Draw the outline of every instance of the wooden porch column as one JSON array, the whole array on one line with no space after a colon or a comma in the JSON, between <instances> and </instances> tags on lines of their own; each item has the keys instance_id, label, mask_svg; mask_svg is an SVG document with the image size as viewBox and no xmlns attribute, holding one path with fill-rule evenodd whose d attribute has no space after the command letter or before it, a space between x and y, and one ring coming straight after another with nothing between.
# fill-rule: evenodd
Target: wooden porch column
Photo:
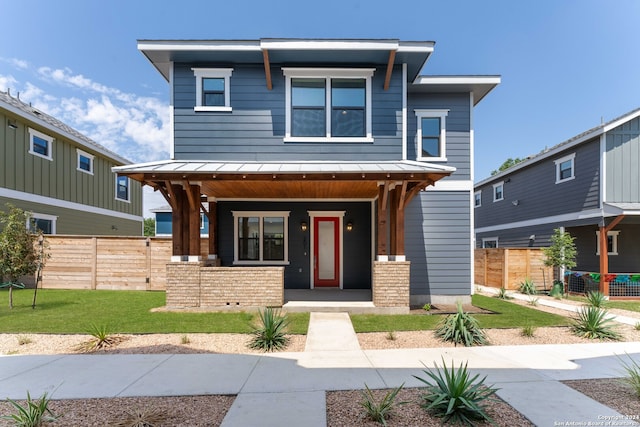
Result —
<instances>
[{"instance_id":1,"label":"wooden porch column","mask_svg":"<svg viewBox=\"0 0 640 427\"><path fill-rule=\"evenodd\" d=\"M398 249L397 245L398 241L397 239L398 231L398 215L399 191L397 187L394 187L390 192L389 220L390 224L389 223L390 230L389 234L390 244L390 255L393 256L397 255L397 251Z\"/></svg>"},{"instance_id":2,"label":"wooden porch column","mask_svg":"<svg viewBox=\"0 0 640 427\"><path fill-rule=\"evenodd\" d=\"M600 254L599 259L600 278L599 283L599 291L603 293L604 295L609 296L609 282L605 280L607 275L609 274L608 265L608 232L612 230L624 217L624 215L619 215L608 225L604 225L604 218L603 221L603 225L599 229L599 235L600 239L599 246L599 250Z\"/></svg>"},{"instance_id":3,"label":"wooden porch column","mask_svg":"<svg viewBox=\"0 0 640 427\"><path fill-rule=\"evenodd\" d=\"M387 231L388 209L387 210L389 187L389 182L380 183L378 187L377 221L377 254L378 258L386 259L388 255L387 248Z\"/></svg>"},{"instance_id":4,"label":"wooden porch column","mask_svg":"<svg viewBox=\"0 0 640 427\"><path fill-rule=\"evenodd\" d=\"M397 189L397 211L395 220L396 224L396 260L404 261L405 253L405 210L407 190L407 181L404 181L401 187Z\"/></svg>"},{"instance_id":5,"label":"wooden porch column","mask_svg":"<svg viewBox=\"0 0 640 427\"><path fill-rule=\"evenodd\" d=\"M217 250L217 202L213 201L208 203L208 215L207 215L209 223L208 234L209 239L208 242L208 250L209 258L215 259L218 257Z\"/></svg>"},{"instance_id":6,"label":"wooden porch column","mask_svg":"<svg viewBox=\"0 0 640 427\"><path fill-rule=\"evenodd\" d=\"M181 218L181 254L184 258L189 255L189 250L190 222L189 218L190 210L189 202L187 197L187 193L184 188L180 187L181 199L180 208L179 210Z\"/></svg>"},{"instance_id":7,"label":"wooden porch column","mask_svg":"<svg viewBox=\"0 0 640 427\"><path fill-rule=\"evenodd\" d=\"M171 200L173 200L172 209L172 255L175 257L181 257L186 254L182 250L183 241L182 236L182 218L181 214L183 201L183 196L182 187L179 185L170 185Z\"/></svg>"},{"instance_id":8,"label":"wooden porch column","mask_svg":"<svg viewBox=\"0 0 640 427\"><path fill-rule=\"evenodd\" d=\"M200 185L187 185L186 188L189 210L189 216L188 249L189 261L197 261L201 260L200 223L201 225L200 216Z\"/></svg>"}]
</instances>

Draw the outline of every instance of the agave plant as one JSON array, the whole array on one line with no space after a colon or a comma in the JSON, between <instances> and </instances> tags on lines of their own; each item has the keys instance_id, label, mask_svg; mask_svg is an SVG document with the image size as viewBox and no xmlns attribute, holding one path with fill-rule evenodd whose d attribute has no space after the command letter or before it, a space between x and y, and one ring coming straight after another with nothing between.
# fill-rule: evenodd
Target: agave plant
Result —
<instances>
[{"instance_id":1,"label":"agave plant","mask_svg":"<svg viewBox=\"0 0 640 427\"><path fill-rule=\"evenodd\" d=\"M110 347L122 342L123 338L113 334L111 328L107 325L103 325L91 324L91 325L87 332L92 338L78 346L78 350L85 352L91 352Z\"/></svg>"},{"instance_id":2,"label":"agave plant","mask_svg":"<svg viewBox=\"0 0 640 427\"><path fill-rule=\"evenodd\" d=\"M506 300L508 300L514 298L510 295L509 294L504 286L499 289L497 295L496 293L496 298Z\"/></svg>"},{"instance_id":3,"label":"agave plant","mask_svg":"<svg viewBox=\"0 0 640 427\"><path fill-rule=\"evenodd\" d=\"M494 422L486 412L485 403L495 395L497 389L484 384L486 376L479 380L479 373L472 377L467 368L467 362L455 369L452 360L451 369L447 368L443 358L442 369L436 365L435 373L424 369L423 371L431 380L415 376L414 377L426 385L425 391L421 396L424 402L421 406L426 410L443 419L443 423L463 424L473 426L479 421Z\"/></svg>"},{"instance_id":4,"label":"agave plant","mask_svg":"<svg viewBox=\"0 0 640 427\"><path fill-rule=\"evenodd\" d=\"M524 281L520 283L519 290L522 293L528 295L534 295L538 292L537 291L536 287L533 281L529 278L525 278L525 280Z\"/></svg>"},{"instance_id":5,"label":"agave plant","mask_svg":"<svg viewBox=\"0 0 640 427\"><path fill-rule=\"evenodd\" d=\"M268 307L259 312L259 326L253 329L253 337L249 343L249 347L266 351L273 351L280 350L286 347L288 340L285 334L289 322L286 315L281 316L279 310Z\"/></svg>"},{"instance_id":6,"label":"agave plant","mask_svg":"<svg viewBox=\"0 0 640 427\"><path fill-rule=\"evenodd\" d=\"M621 335L615 331L611 324L612 320L607 317L607 311L601 308L593 306L584 306L579 309L571 327L573 332L578 336L591 339L612 340L621 340Z\"/></svg>"},{"instance_id":7,"label":"agave plant","mask_svg":"<svg viewBox=\"0 0 640 427\"><path fill-rule=\"evenodd\" d=\"M58 418L49 408L50 399L46 392L37 400L32 399L29 392L27 390L27 398L24 406L13 400L8 398L7 400L17 411L17 413L1 417L12 422L14 425L22 427L36 427L40 426L45 422L54 421Z\"/></svg>"},{"instance_id":8,"label":"agave plant","mask_svg":"<svg viewBox=\"0 0 640 427\"><path fill-rule=\"evenodd\" d=\"M446 342L453 342L457 347L457 344L463 344L464 346L483 345L487 344L488 340L479 325L477 320L471 315L463 311L462 305L458 302L457 309L457 313L447 316L435 331L436 336Z\"/></svg>"},{"instance_id":9,"label":"agave plant","mask_svg":"<svg viewBox=\"0 0 640 427\"><path fill-rule=\"evenodd\" d=\"M591 291L586 294L587 301L590 306L601 308L604 307L607 301L607 298L602 292L598 291Z\"/></svg>"},{"instance_id":10,"label":"agave plant","mask_svg":"<svg viewBox=\"0 0 640 427\"><path fill-rule=\"evenodd\" d=\"M638 398L640 398L640 363L639 363L633 359L627 354L629 361L628 363L621 359L621 362L626 375L620 379L623 383L630 387Z\"/></svg>"},{"instance_id":11,"label":"agave plant","mask_svg":"<svg viewBox=\"0 0 640 427\"><path fill-rule=\"evenodd\" d=\"M396 405L400 405L408 402L395 402L396 397L403 387L405 383L385 394L379 402L376 398L373 393L365 383L365 390L361 392L362 399L360 403L366 416L372 420L382 424L386 427L386 420L393 415Z\"/></svg>"}]
</instances>

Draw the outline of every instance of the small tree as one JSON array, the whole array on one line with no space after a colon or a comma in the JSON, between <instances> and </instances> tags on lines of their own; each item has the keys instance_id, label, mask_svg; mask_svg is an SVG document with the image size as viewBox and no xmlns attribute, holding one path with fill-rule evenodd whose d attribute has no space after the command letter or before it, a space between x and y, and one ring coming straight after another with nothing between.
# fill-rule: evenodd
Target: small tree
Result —
<instances>
[{"instance_id":1,"label":"small tree","mask_svg":"<svg viewBox=\"0 0 640 427\"><path fill-rule=\"evenodd\" d=\"M155 219L153 218L145 218L144 221L144 236L146 237L155 236Z\"/></svg>"},{"instance_id":2,"label":"small tree","mask_svg":"<svg viewBox=\"0 0 640 427\"><path fill-rule=\"evenodd\" d=\"M2 285L9 288L9 307L13 309L13 300L12 289L17 288L24 288L23 284L18 282L19 278L26 275L33 275L44 262L44 258L36 244L39 237L39 233L32 233L27 227L31 218L30 214L7 203L7 211L0 211L0 225L2 229L0 233L0 278L9 280Z\"/></svg>"},{"instance_id":3,"label":"small tree","mask_svg":"<svg viewBox=\"0 0 640 427\"><path fill-rule=\"evenodd\" d=\"M554 267L554 273L560 278L559 269L564 267L565 268L570 269L576 266L575 259L577 255L577 252L574 241L576 239L567 232L560 229L556 228L550 239L551 241L551 246L542 249L545 256L544 265Z\"/></svg>"}]
</instances>

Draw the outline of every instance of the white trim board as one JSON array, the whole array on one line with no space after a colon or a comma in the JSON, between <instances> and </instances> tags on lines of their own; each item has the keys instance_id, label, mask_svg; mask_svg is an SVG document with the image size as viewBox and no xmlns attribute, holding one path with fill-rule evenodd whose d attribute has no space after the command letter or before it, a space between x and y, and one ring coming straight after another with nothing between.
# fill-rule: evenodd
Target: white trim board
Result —
<instances>
[{"instance_id":1,"label":"white trim board","mask_svg":"<svg viewBox=\"0 0 640 427\"><path fill-rule=\"evenodd\" d=\"M592 209L592 210L576 212L528 220L502 224L498 225L476 228L474 233L482 233L501 230L520 228L554 223L571 221L583 219L602 217L603 213L600 209Z\"/></svg>"}]
</instances>

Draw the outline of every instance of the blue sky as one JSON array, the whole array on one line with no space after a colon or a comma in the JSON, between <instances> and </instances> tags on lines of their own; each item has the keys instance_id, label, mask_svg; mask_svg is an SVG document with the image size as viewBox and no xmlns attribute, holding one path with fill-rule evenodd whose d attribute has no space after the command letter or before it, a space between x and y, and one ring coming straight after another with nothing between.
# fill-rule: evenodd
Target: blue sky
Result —
<instances>
[{"instance_id":1,"label":"blue sky","mask_svg":"<svg viewBox=\"0 0 640 427\"><path fill-rule=\"evenodd\" d=\"M4 18L0 30L0 87L56 117L135 163L169 158L169 85L137 49L137 39L258 39L263 37L302 38L395 38L403 40L435 40L435 51L422 72L428 75L502 75L502 84L478 105L475 111L475 181L485 178L508 157L525 157L542 151L592 127L640 107L640 2L635 0L541 0L530 2L509 0L393 1L364 0L282 1L169 1L150 0L72 1L0 0ZM145 209L166 203L156 195L147 198Z\"/></svg>"}]
</instances>

